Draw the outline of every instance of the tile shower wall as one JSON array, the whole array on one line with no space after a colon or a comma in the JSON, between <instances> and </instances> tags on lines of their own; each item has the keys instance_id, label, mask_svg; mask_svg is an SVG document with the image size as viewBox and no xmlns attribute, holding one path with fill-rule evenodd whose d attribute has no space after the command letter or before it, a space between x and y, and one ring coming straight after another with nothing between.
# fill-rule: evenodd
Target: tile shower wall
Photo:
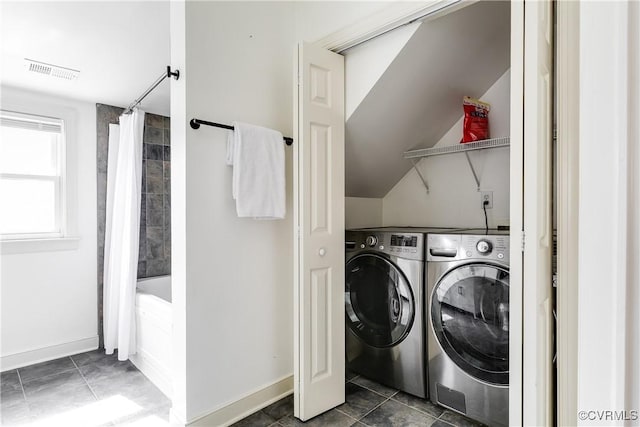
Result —
<instances>
[{"instance_id":1,"label":"tile shower wall","mask_svg":"<svg viewBox=\"0 0 640 427\"><path fill-rule=\"evenodd\" d=\"M171 261L170 244L171 233L170 220L170 141L169 118L151 114L147 114L145 118L143 165L142 191L140 240L138 270L138 278L170 274Z\"/></svg>"},{"instance_id":2,"label":"tile shower wall","mask_svg":"<svg viewBox=\"0 0 640 427\"><path fill-rule=\"evenodd\" d=\"M143 165L139 255L138 260L138 278L142 278L170 274L171 259L170 194L170 118L152 114L146 114L143 141ZM97 103L97 166L98 220L98 277L99 327L100 343L102 347L102 309L104 246L105 230L108 142L108 128L111 123L118 124L118 118L125 109Z\"/></svg>"}]
</instances>

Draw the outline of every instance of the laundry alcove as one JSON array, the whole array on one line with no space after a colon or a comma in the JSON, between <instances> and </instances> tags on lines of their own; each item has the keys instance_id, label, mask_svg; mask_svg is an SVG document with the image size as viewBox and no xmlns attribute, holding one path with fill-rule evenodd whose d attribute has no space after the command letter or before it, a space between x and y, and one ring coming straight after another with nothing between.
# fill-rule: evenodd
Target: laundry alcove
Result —
<instances>
[{"instance_id":1,"label":"laundry alcove","mask_svg":"<svg viewBox=\"0 0 640 427\"><path fill-rule=\"evenodd\" d=\"M344 52L346 68L345 174L347 205L347 228L390 225L476 227L485 223L473 174L464 155L446 156L417 161L417 166L431 186L429 195L412 163L402 155L406 151L459 144L462 133L462 98L466 95L483 99L492 105L489 117L491 138L507 137L509 133L510 73L510 5L503 2L479 2L439 17L408 25ZM488 211L490 226L507 225L509 216L509 149L498 149L469 153L483 190L494 191L494 209Z\"/></svg>"}]
</instances>

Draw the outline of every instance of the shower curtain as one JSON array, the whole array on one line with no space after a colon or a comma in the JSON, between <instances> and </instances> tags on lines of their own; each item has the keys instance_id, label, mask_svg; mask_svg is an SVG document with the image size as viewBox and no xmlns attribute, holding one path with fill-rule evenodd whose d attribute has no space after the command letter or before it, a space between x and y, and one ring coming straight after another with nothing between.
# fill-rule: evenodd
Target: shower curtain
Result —
<instances>
[{"instance_id":1,"label":"shower curtain","mask_svg":"<svg viewBox=\"0 0 640 427\"><path fill-rule=\"evenodd\" d=\"M109 124L106 214L103 295L103 328L106 354L113 354L114 349L118 348L118 360L123 361L136 352L135 307L135 298L139 244L140 211L141 205L143 130L145 112L136 109L131 114L119 116L119 125Z\"/></svg>"}]
</instances>

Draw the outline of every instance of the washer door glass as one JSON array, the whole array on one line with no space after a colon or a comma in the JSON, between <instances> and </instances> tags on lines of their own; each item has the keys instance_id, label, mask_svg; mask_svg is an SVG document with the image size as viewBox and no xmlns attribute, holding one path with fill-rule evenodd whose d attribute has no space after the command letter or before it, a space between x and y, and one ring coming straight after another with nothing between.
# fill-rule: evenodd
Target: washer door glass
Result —
<instances>
[{"instance_id":1,"label":"washer door glass","mask_svg":"<svg viewBox=\"0 0 640 427\"><path fill-rule=\"evenodd\" d=\"M509 321L509 274L507 269L489 264L468 264L456 268L447 273L436 285L432 294L431 313L433 328L439 342L446 354L462 369L473 377L492 384L508 385Z\"/></svg>"},{"instance_id":2,"label":"washer door glass","mask_svg":"<svg viewBox=\"0 0 640 427\"><path fill-rule=\"evenodd\" d=\"M375 253L368 253L355 256L346 265L345 303L347 324L353 333L369 345L382 348L396 345L406 337L411 327L414 316L414 298L407 279L397 266L388 259Z\"/></svg>"}]
</instances>

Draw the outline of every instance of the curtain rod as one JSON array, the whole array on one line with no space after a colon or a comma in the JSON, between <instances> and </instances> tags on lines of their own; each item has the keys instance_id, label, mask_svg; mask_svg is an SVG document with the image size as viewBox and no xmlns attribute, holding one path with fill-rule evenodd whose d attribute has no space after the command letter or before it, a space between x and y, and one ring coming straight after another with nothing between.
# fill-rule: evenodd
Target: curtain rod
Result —
<instances>
[{"instance_id":1,"label":"curtain rod","mask_svg":"<svg viewBox=\"0 0 640 427\"><path fill-rule=\"evenodd\" d=\"M169 78L173 76L177 81L180 75L179 70L171 71L171 66L166 66L166 72L161 75L143 94L127 107L123 114L128 114L132 112L133 108L134 108L150 93L166 78Z\"/></svg>"},{"instance_id":2,"label":"curtain rod","mask_svg":"<svg viewBox=\"0 0 640 427\"><path fill-rule=\"evenodd\" d=\"M212 122L202 120L194 118L190 122L191 128L195 129L199 129L201 125L216 127L230 130L234 130L234 126ZM290 147L293 143L293 138L289 137L283 137L285 143Z\"/></svg>"}]
</instances>

